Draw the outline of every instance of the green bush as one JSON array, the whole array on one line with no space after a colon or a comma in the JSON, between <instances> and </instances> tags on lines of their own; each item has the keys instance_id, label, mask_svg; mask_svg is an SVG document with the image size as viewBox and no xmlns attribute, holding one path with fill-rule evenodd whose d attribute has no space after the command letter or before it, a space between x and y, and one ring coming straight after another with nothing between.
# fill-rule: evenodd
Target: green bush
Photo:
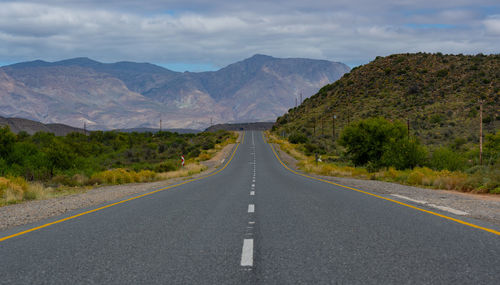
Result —
<instances>
[{"instance_id":1,"label":"green bush","mask_svg":"<svg viewBox=\"0 0 500 285\"><path fill-rule=\"evenodd\" d=\"M405 138L398 140L392 140L387 145L381 159L382 166L392 166L398 169L411 169L417 166L423 166L426 161L428 156L428 152L426 148L418 143L420 142L413 139L409 140Z\"/></svg>"},{"instance_id":2,"label":"green bush","mask_svg":"<svg viewBox=\"0 0 500 285\"><path fill-rule=\"evenodd\" d=\"M447 170L452 171L463 170L466 165L466 158L455 152L447 147L441 147L434 150L432 154L430 164L433 169L440 170Z\"/></svg>"},{"instance_id":3,"label":"green bush","mask_svg":"<svg viewBox=\"0 0 500 285\"><path fill-rule=\"evenodd\" d=\"M288 140L289 142L294 144L305 143L308 141L306 135L298 132L293 132L289 135Z\"/></svg>"},{"instance_id":4,"label":"green bush","mask_svg":"<svg viewBox=\"0 0 500 285\"><path fill-rule=\"evenodd\" d=\"M364 165L369 162L378 164L389 146L390 145L403 139L407 136L406 126L402 123L398 121L393 123L383 118L370 118L355 122L347 126L342 132L339 140L339 144L345 147L347 153L355 165Z\"/></svg>"},{"instance_id":5,"label":"green bush","mask_svg":"<svg viewBox=\"0 0 500 285\"><path fill-rule=\"evenodd\" d=\"M180 168L180 162L171 160L168 161L164 162L163 162L156 166L154 169L155 172L163 172L174 171Z\"/></svg>"},{"instance_id":6,"label":"green bush","mask_svg":"<svg viewBox=\"0 0 500 285\"><path fill-rule=\"evenodd\" d=\"M134 170L138 173L142 170L158 170L162 172L174 170L179 168L180 155L185 154L187 158L198 157L201 153L201 149L213 149L216 143L220 143L232 138L232 133L225 131L219 131L215 133L182 134L166 132L152 133L122 133L113 131L107 132L99 131L91 132L88 136L78 133L72 133L65 136L55 136L49 133L39 132L31 136L26 133L15 134L5 127L0 129L0 176L19 176L29 181L38 180L59 185L61 184L71 186L88 184L93 185L101 181L109 183L104 177L93 175L108 169L121 168L125 171ZM117 183L129 181L132 176L120 170L113 176ZM91 177L90 181L86 179L77 179L76 174Z\"/></svg>"}]
</instances>

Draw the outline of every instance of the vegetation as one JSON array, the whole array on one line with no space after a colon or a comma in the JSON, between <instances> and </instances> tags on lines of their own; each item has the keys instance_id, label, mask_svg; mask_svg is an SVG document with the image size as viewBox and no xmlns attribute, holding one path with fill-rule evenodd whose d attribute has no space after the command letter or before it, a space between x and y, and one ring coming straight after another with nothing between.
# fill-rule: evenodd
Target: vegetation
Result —
<instances>
[{"instance_id":1,"label":"vegetation","mask_svg":"<svg viewBox=\"0 0 500 285\"><path fill-rule=\"evenodd\" d=\"M314 156L305 155L303 151L303 145L290 143L288 140L281 139L271 133L271 142L279 144L281 149L289 154L293 157L298 160L297 167L306 172L327 176L348 177L353 177L363 179L378 180L398 183L415 186L479 193L487 193L500 194L500 168L496 167L474 167L465 172L433 169L427 166L418 166L412 169L403 169L399 170L392 166L382 168L375 170L368 164L364 166L355 166L350 163L337 160L329 156L322 156L322 161L316 164Z\"/></svg>"},{"instance_id":2,"label":"vegetation","mask_svg":"<svg viewBox=\"0 0 500 285\"><path fill-rule=\"evenodd\" d=\"M134 182L143 182L185 176L200 172L206 168L198 162L212 158L215 152L227 144L235 141L236 134L224 131L219 131L214 133L180 134L167 132L149 133L92 132L88 135L72 133L60 138L52 134L39 132L31 136L24 132L13 134L8 127L0 128L0 204L13 203L23 200L36 199L67 192L70 187L87 187L104 184L118 184ZM181 154L186 158L187 166L181 169Z\"/></svg>"},{"instance_id":3,"label":"vegetation","mask_svg":"<svg viewBox=\"0 0 500 285\"><path fill-rule=\"evenodd\" d=\"M324 87L316 94L278 119L273 128L273 133L287 139L290 146L306 156L300 159L303 168L315 172L324 172L376 179L395 180L407 184L449 188L465 191L500 192L500 111L500 55L486 55L468 56L417 53L392 55L387 57L379 57L369 64L356 68L336 82ZM479 101L483 102L484 151L482 165L479 160ZM324 163L317 165L308 162L316 154L322 155ZM456 182L442 186L451 179Z\"/></svg>"},{"instance_id":4,"label":"vegetation","mask_svg":"<svg viewBox=\"0 0 500 285\"><path fill-rule=\"evenodd\" d=\"M500 55L480 55L473 56L418 53L416 54L398 54L385 57L379 57L370 63L353 69L339 80L320 89L318 93L307 99L299 107L291 109L277 120L275 128L277 134L285 133L287 137L295 132L302 134L309 138L308 142L313 144L325 151L331 151L333 116L336 115L335 123L337 139L341 130L351 122L368 118L383 117L393 121L400 120L406 124L409 120L411 136L416 138L423 144L429 146L449 145L456 140L462 140L462 148L476 147L479 140L479 99L484 100L483 109L483 125L485 133L493 133L500 128Z\"/></svg>"}]
</instances>

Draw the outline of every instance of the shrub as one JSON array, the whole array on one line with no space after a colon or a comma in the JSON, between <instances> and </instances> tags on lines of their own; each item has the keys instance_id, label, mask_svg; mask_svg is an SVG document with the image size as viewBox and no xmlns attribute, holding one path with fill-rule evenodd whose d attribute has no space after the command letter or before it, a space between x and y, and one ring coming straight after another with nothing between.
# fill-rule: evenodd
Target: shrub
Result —
<instances>
[{"instance_id":1,"label":"shrub","mask_svg":"<svg viewBox=\"0 0 500 285\"><path fill-rule=\"evenodd\" d=\"M24 178L20 177L8 177L6 178L0 177L0 191L2 195L0 198L2 198L8 203L14 203L23 199L25 191L27 191L29 186L27 182Z\"/></svg>"},{"instance_id":2,"label":"shrub","mask_svg":"<svg viewBox=\"0 0 500 285\"><path fill-rule=\"evenodd\" d=\"M289 135L288 140L289 142L294 144L305 143L308 141L308 140L305 134L297 132L293 132Z\"/></svg>"},{"instance_id":3,"label":"shrub","mask_svg":"<svg viewBox=\"0 0 500 285\"><path fill-rule=\"evenodd\" d=\"M351 158L355 165L364 165L370 162L378 164L383 154L392 141L396 142L402 139L407 135L406 126L400 122L392 123L383 118L369 118L351 124L342 131L339 143L346 148L347 153Z\"/></svg>"},{"instance_id":4,"label":"shrub","mask_svg":"<svg viewBox=\"0 0 500 285\"><path fill-rule=\"evenodd\" d=\"M466 159L462 156L455 152L449 148L445 147L440 147L435 150L432 154L431 161L431 168L438 170L447 170L451 171L462 170L465 168L466 163Z\"/></svg>"},{"instance_id":5,"label":"shrub","mask_svg":"<svg viewBox=\"0 0 500 285\"><path fill-rule=\"evenodd\" d=\"M384 152L381 159L381 164L385 166L393 166L399 169L411 169L417 166L422 166L427 159L428 153L426 148L413 139L409 140L406 138L398 140L392 140L387 144Z\"/></svg>"},{"instance_id":6,"label":"shrub","mask_svg":"<svg viewBox=\"0 0 500 285\"><path fill-rule=\"evenodd\" d=\"M158 165L154 168L155 172L164 172L173 171L179 169L180 163L172 160L168 160L168 161L163 162Z\"/></svg>"}]
</instances>

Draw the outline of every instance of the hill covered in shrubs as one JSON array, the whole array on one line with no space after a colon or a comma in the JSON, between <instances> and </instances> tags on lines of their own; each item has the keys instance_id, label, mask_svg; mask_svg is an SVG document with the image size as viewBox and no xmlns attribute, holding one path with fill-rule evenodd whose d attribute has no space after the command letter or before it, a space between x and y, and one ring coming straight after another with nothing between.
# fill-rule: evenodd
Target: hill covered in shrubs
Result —
<instances>
[{"instance_id":1,"label":"hill covered in shrubs","mask_svg":"<svg viewBox=\"0 0 500 285\"><path fill-rule=\"evenodd\" d=\"M476 144L479 140L479 100L483 100L483 126L486 133L493 133L500 128L500 55L479 55L473 56L418 53L419 54L398 54L385 57L378 57L368 64L353 69L339 80L320 89L318 93L307 99L299 107L291 109L284 115L278 118L275 129L289 134L295 131L303 133L312 138L327 137L332 135L332 116L337 115L336 123L337 135L349 122L372 117L382 117L393 120L409 121L411 134L427 145L446 145L455 142L461 145Z\"/></svg>"},{"instance_id":2,"label":"hill covered in shrubs","mask_svg":"<svg viewBox=\"0 0 500 285\"><path fill-rule=\"evenodd\" d=\"M460 190L482 189L487 192L500 192L500 55L481 55L472 56L417 53L419 54L400 54L377 58L369 64L355 68L339 80L322 88L319 92L303 102L299 107L291 109L277 120L273 128L274 134L287 140L309 157L316 154L323 155L324 161L341 166L363 167L370 174L391 168L401 170L425 167L431 171L452 171L464 173ZM483 150L482 165L479 158L480 106L482 102ZM473 181L466 177L475 177Z\"/></svg>"}]
</instances>

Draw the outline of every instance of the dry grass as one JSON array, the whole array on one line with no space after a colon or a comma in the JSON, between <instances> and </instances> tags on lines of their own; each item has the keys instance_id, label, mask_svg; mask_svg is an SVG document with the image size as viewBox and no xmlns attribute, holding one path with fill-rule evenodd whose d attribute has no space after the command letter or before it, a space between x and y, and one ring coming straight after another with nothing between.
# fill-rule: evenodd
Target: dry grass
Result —
<instances>
[{"instance_id":1,"label":"dry grass","mask_svg":"<svg viewBox=\"0 0 500 285\"><path fill-rule=\"evenodd\" d=\"M276 136L268 131L265 132L268 138L268 142L271 143L278 144L280 147L282 151L284 151L290 155L297 160L300 161L310 159L304 154L295 148L297 147L290 143L286 140L281 139Z\"/></svg>"},{"instance_id":2,"label":"dry grass","mask_svg":"<svg viewBox=\"0 0 500 285\"><path fill-rule=\"evenodd\" d=\"M40 183L28 183L24 178L20 177L0 177L0 205L12 204L17 203L21 201L26 200L42 199L46 197L51 193L53 189L49 187L45 187Z\"/></svg>"},{"instance_id":3,"label":"dry grass","mask_svg":"<svg viewBox=\"0 0 500 285\"><path fill-rule=\"evenodd\" d=\"M198 163L191 163L180 169L175 171L166 172L157 174L157 179L160 180L164 180L181 177L185 177L200 173L206 169L206 167Z\"/></svg>"},{"instance_id":4,"label":"dry grass","mask_svg":"<svg viewBox=\"0 0 500 285\"><path fill-rule=\"evenodd\" d=\"M92 175L91 180L99 184L121 184L137 182L147 182L156 180L156 173L152 171L147 170L143 170L138 172L128 170L121 168L116 168L118 169L113 169L100 172Z\"/></svg>"}]
</instances>

